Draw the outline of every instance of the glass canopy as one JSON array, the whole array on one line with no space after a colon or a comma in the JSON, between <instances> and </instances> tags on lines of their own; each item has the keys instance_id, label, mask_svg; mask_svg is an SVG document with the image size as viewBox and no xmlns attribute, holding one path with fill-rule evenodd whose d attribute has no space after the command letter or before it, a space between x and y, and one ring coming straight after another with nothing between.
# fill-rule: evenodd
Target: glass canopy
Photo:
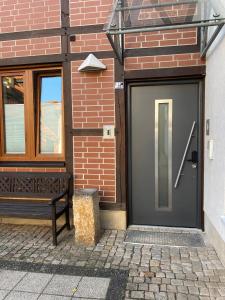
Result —
<instances>
[{"instance_id":1,"label":"glass canopy","mask_svg":"<svg viewBox=\"0 0 225 300\"><path fill-rule=\"evenodd\" d=\"M134 33L149 32L165 30L180 29L197 27L201 27L201 49L202 55L204 57L208 49L225 23L225 8L220 1L224 0L116 0L114 7L108 22L105 27L105 30L109 40L117 56L121 63L123 62L123 52L124 44L123 39L125 34ZM212 25L215 29L209 40L208 38L207 28Z\"/></svg>"}]
</instances>

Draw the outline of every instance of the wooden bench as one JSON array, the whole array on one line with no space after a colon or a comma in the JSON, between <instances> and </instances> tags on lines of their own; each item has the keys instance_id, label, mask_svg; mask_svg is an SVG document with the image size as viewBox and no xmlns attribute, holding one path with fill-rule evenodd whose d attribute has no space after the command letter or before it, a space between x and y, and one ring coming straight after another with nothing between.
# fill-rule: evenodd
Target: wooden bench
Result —
<instances>
[{"instance_id":1,"label":"wooden bench","mask_svg":"<svg viewBox=\"0 0 225 300\"><path fill-rule=\"evenodd\" d=\"M52 221L52 225L53 245L57 245L57 236L66 228L70 231L69 206L69 191L71 175L67 173L42 173L2 172L0 175L0 216L5 217L25 218L34 219L44 219ZM65 213L65 223L61 228L57 230L57 219Z\"/></svg>"}]
</instances>

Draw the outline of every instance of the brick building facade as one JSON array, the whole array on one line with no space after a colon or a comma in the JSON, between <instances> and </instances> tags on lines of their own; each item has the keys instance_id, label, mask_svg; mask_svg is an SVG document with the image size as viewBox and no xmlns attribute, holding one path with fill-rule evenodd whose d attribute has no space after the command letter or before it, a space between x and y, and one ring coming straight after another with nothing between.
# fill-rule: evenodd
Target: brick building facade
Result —
<instances>
[{"instance_id":1,"label":"brick building facade","mask_svg":"<svg viewBox=\"0 0 225 300\"><path fill-rule=\"evenodd\" d=\"M106 227L125 227L127 222L128 201L127 158L127 95L128 87L131 82L166 80L183 80L203 78L205 73L205 62L200 55L200 34L198 29L194 28L167 30L148 33L129 34L125 37L124 66L119 63L103 29L107 22L114 0L0 0L0 66L2 75L7 71L24 70L38 67L42 70L47 67L62 67L62 72L64 87L64 109L65 155L63 160L43 161L0 159L0 171L10 171L71 172L74 176L74 188L97 188L100 192L103 221ZM107 69L100 72L87 73L78 71L78 67L91 52L106 65ZM115 125L115 138L107 139L103 138L103 125ZM126 83L124 90L115 89L115 84L118 80ZM143 1L136 1L137 5Z\"/></svg>"}]
</instances>

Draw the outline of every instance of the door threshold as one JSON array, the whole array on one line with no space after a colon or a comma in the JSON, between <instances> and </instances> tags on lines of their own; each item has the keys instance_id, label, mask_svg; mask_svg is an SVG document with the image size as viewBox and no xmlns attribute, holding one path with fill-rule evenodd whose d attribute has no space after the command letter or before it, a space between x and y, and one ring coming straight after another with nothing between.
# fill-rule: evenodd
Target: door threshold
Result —
<instances>
[{"instance_id":1,"label":"door threshold","mask_svg":"<svg viewBox=\"0 0 225 300\"><path fill-rule=\"evenodd\" d=\"M159 226L141 225L129 225L127 229L128 231L131 230L143 231L156 232L160 232L177 233L203 233L203 231L201 229L195 228L175 227Z\"/></svg>"}]
</instances>

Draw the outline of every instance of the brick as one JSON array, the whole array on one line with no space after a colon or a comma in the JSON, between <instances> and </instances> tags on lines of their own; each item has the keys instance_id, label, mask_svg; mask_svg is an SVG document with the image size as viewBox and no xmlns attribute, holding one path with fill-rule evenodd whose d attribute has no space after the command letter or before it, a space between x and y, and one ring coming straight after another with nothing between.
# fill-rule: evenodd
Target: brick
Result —
<instances>
[{"instance_id":1,"label":"brick","mask_svg":"<svg viewBox=\"0 0 225 300\"><path fill-rule=\"evenodd\" d=\"M59 0L54 0L32 1L22 2L22 4L20 0L13 1L11 0L8 5L4 5L4 14L0 16L1 27L0 31L1 33L17 31L25 31L49 28L56 28L61 26L61 20ZM51 17L54 16L55 23L51 23Z\"/></svg>"},{"instance_id":2,"label":"brick","mask_svg":"<svg viewBox=\"0 0 225 300\"><path fill-rule=\"evenodd\" d=\"M26 39L18 41L8 41L1 44L0 59L3 58L30 56L39 55L51 54L60 53L61 49L61 44L60 37L55 37L55 41L59 41L55 44L55 46L49 49L47 49L48 46L51 42L51 38L47 37L44 38L39 39L35 39L37 38Z\"/></svg>"}]
</instances>

